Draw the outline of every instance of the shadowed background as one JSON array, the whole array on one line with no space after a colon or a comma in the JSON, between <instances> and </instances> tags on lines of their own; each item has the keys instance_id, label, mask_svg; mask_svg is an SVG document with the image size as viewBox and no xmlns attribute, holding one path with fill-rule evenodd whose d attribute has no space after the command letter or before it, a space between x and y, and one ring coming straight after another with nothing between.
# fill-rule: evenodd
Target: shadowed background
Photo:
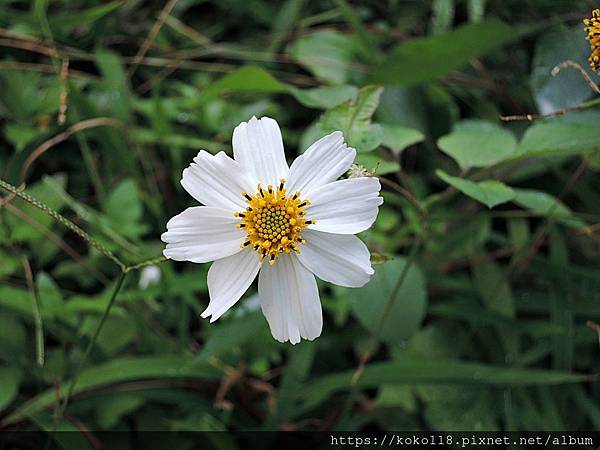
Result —
<instances>
[{"instance_id":1,"label":"shadowed background","mask_svg":"<svg viewBox=\"0 0 600 450\"><path fill-rule=\"evenodd\" d=\"M217 430L567 430L600 428L598 336L593 321L600 321L600 181L600 138L597 75L586 69L589 50L581 20L590 16L593 2L557 0L310 1L298 0L152 1L7 0L0 9L0 188L0 429L213 431ZM179 185L182 172L199 150L230 152L232 128L254 115L275 117L280 124L288 157L299 154L318 138L339 129L358 152L358 169L381 177L385 202L372 229L360 235L370 248L376 274L361 290L319 283L325 319L322 337L293 346L272 339L253 287L230 312L213 325L198 317L208 302L205 264L163 262L160 236L168 219L194 203ZM548 119L500 121L500 116L549 113L572 107L581 109ZM575 62L552 77L552 69L567 59Z\"/></svg>"}]
</instances>

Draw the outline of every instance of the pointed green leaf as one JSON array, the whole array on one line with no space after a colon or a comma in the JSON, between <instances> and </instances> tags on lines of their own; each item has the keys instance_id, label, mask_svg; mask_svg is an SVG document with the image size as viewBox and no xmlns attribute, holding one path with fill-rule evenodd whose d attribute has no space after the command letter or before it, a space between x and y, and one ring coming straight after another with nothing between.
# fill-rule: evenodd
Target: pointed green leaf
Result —
<instances>
[{"instance_id":1,"label":"pointed green leaf","mask_svg":"<svg viewBox=\"0 0 600 450\"><path fill-rule=\"evenodd\" d=\"M478 182L451 176L440 170L435 172L441 179L470 197L486 205L490 209L500 204L505 203L511 200L516 196L512 189L501 182L496 180L487 180Z\"/></svg>"}]
</instances>

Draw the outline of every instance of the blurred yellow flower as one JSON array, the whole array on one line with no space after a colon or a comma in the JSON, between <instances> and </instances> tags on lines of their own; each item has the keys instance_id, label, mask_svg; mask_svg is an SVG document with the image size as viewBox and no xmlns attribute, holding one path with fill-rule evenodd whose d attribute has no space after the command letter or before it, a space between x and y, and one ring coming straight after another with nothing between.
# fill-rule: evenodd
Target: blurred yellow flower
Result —
<instances>
[{"instance_id":1,"label":"blurred yellow flower","mask_svg":"<svg viewBox=\"0 0 600 450\"><path fill-rule=\"evenodd\" d=\"M591 50L591 54L589 58L590 65L594 71L598 71L600 68L600 9L597 9L592 12L592 18L584 20L585 28L587 35L586 39L590 41Z\"/></svg>"}]
</instances>

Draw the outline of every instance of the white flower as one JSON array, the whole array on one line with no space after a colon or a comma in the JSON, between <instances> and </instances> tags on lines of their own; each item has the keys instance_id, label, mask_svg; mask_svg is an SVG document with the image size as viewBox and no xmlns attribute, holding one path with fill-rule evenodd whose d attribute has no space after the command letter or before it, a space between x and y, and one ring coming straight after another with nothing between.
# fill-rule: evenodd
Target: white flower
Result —
<instances>
[{"instance_id":1,"label":"white flower","mask_svg":"<svg viewBox=\"0 0 600 450\"><path fill-rule=\"evenodd\" d=\"M151 265L146 267L142 270L140 275L139 284L138 284L140 289L146 289L151 285L156 284L160 281L161 277L161 273L159 267L155 265Z\"/></svg>"},{"instance_id":2,"label":"white flower","mask_svg":"<svg viewBox=\"0 0 600 450\"><path fill-rule=\"evenodd\" d=\"M281 342L299 343L301 338L312 340L321 335L323 319L315 275L325 281L348 287L362 287L374 272L370 263L370 254L365 244L354 235L369 228L374 222L383 199L379 196L380 184L377 178L369 177L336 180L349 169L357 152L346 146L341 132L335 132L315 142L289 166L286 161L280 129L276 121L268 117L254 118L235 127L233 135L233 160L223 152L213 155L201 150L190 166L183 171L182 185L189 194L205 206L190 207L169 221L161 240L167 243L164 255L174 260L201 263L215 260L208 272L209 305L201 316L214 322L238 301L259 273L258 288L261 306L274 338Z\"/></svg>"}]
</instances>

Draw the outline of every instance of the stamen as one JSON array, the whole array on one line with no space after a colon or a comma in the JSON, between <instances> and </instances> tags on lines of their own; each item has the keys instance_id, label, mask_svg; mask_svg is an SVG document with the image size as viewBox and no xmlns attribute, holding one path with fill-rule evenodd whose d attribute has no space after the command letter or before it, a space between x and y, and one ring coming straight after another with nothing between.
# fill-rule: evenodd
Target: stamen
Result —
<instances>
[{"instance_id":1,"label":"stamen","mask_svg":"<svg viewBox=\"0 0 600 450\"><path fill-rule=\"evenodd\" d=\"M270 265L275 264L278 256L282 253L289 254L293 252L299 253L298 244L307 242L301 237L302 230L316 221L304 219L306 213L303 208L311 203L306 199L301 199L301 192L295 192L290 198L286 194L285 185L286 179L281 179L279 184L275 189L273 185L268 185L266 190L258 183L256 195L250 195L245 192L241 193L248 205L243 212L235 212L235 217L239 217L241 222L237 224L238 229L244 229L247 233L247 239L241 244L242 248L252 247L258 253L261 262L268 255Z\"/></svg>"}]
</instances>

